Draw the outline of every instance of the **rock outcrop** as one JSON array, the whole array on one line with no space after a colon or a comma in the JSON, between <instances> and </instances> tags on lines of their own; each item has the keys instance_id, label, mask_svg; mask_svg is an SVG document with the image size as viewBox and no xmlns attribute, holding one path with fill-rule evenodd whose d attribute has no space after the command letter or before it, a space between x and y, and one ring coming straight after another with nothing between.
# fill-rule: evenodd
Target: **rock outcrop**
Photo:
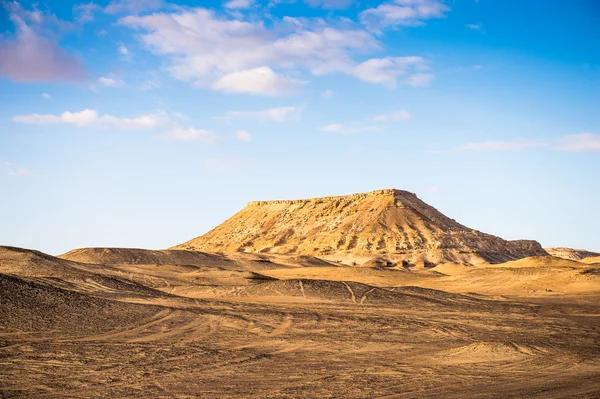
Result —
<instances>
[{"instance_id":1,"label":"rock outcrop","mask_svg":"<svg viewBox=\"0 0 600 399\"><path fill-rule=\"evenodd\" d=\"M415 194L400 190L388 189L352 195L301 200L252 202L231 218L204 235L172 248L213 252L249 252L312 255L334 260L357 260L363 262L383 255L394 261L443 263L448 261L474 263L490 262L495 263L531 256L547 254L536 241L509 241L471 229L444 215L418 198Z\"/></svg>"}]
</instances>

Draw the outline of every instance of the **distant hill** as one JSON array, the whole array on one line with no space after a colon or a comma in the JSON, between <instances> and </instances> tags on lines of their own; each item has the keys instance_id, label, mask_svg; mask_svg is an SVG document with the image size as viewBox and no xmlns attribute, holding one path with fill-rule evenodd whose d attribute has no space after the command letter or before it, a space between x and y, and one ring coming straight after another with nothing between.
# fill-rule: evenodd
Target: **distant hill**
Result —
<instances>
[{"instance_id":1,"label":"distant hill","mask_svg":"<svg viewBox=\"0 0 600 399\"><path fill-rule=\"evenodd\" d=\"M565 259L576 260L580 260L591 257L596 257L600 256L600 253L592 252L585 250L568 248L558 247L556 248L545 248L546 252L553 256Z\"/></svg>"},{"instance_id":2,"label":"distant hill","mask_svg":"<svg viewBox=\"0 0 600 399\"><path fill-rule=\"evenodd\" d=\"M442 263L452 261L474 263L492 262L497 263L529 256L542 256L547 254L536 240L509 241L471 229L444 215L421 200L414 193L391 189L351 195L300 200L289 200L252 202L232 217L206 234L171 249L229 253L239 252L294 254L318 256L330 259L356 259L364 261L383 254L394 261Z\"/></svg>"}]
</instances>

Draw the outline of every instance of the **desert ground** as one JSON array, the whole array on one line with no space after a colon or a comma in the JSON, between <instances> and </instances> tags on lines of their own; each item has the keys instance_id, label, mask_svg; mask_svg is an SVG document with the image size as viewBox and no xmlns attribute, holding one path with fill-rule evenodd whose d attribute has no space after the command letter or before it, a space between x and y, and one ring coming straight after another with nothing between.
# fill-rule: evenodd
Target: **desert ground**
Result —
<instances>
[{"instance_id":1,"label":"desert ground","mask_svg":"<svg viewBox=\"0 0 600 399\"><path fill-rule=\"evenodd\" d=\"M499 264L470 265L447 263L430 268L375 262L352 266L308 256L268 254L215 254L177 250L80 249L58 257L12 247L0 247L0 398L57 398L389 398L600 398L600 264L542 255Z\"/></svg>"}]
</instances>

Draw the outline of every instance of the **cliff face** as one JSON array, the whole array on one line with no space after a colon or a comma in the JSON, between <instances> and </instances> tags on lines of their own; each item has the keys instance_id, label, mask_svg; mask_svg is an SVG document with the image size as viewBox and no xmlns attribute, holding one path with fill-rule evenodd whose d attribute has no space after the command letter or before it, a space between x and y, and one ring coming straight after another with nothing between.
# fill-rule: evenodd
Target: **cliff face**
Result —
<instances>
[{"instance_id":1,"label":"cliff face","mask_svg":"<svg viewBox=\"0 0 600 399\"><path fill-rule=\"evenodd\" d=\"M355 257L364 257L385 255L397 259L424 260L436 263L446 261L487 261L498 262L546 253L536 241L512 242L471 229L446 216L417 198L415 194L404 191L389 189L345 196L319 198L304 200L252 202L234 216L206 234L173 248L198 250L212 252L230 252L239 251L314 255L334 258L338 255L351 255Z\"/></svg>"}]
</instances>

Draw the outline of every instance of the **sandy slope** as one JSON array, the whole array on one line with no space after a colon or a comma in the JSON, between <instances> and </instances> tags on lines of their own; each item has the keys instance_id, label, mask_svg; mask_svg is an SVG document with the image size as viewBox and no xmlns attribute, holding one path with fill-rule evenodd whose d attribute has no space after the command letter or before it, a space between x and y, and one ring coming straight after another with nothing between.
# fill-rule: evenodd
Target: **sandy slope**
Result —
<instances>
[{"instance_id":1,"label":"sandy slope","mask_svg":"<svg viewBox=\"0 0 600 399\"><path fill-rule=\"evenodd\" d=\"M241 254L219 255L187 253L183 256L140 250L73 250L68 260L18 248L0 247L0 397L88 397L318 398L555 398L600 396L600 269L583 263L549 257L537 257L496 265L441 264L433 268L417 267L407 268L378 263L363 268L332 264L310 257Z\"/></svg>"}]
</instances>

